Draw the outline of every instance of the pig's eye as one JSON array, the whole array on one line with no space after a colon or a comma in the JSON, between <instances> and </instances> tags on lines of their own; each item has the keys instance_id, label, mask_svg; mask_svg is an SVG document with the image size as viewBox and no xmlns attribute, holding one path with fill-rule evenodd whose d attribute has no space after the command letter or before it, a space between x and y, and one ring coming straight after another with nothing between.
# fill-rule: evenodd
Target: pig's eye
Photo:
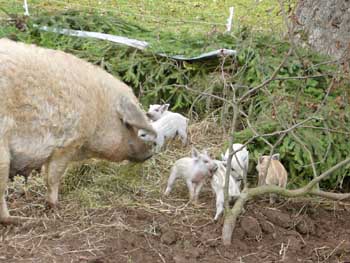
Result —
<instances>
[{"instance_id":1,"label":"pig's eye","mask_svg":"<svg viewBox=\"0 0 350 263\"><path fill-rule=\"evenodd\" d=\"M206 160L204 160L204 163L207 164L209 162Z\"/></svg>"},{"instance_id":2,"label":"pig's eye","mask_svg":"<svg viewBox=\"0 0 350 263\"><path fill-rule=\"evenodd\" d=\"M128 123L126 122L124 123L127 129L130 130L132 129L132 126Z\"/></svg>"},{"instance_id":3,"label":"pig's eye","mask_svg":"<svg viewBox=\"0 0 350 263\"><path fill-rule=\"evenodd\" d=\"M144 138L145 136L146 138L146 134L141 134L140 136Z\"/></svg>"},{"instance_id":4,"label":"pig's eye","mask_svg":"<svg viewBox=\"0 0 350 263\"><path fill-rule=\"evenodd\" d=\"M155 109L156 112L160 111L158 110L160 109Z\"/></svg>"},{"instance_id":5,"label":"pig's eye","mask_svg":"<svg viewBox=\"0 0 350 263\"><path fill-rule=\"evenodd\" d=\"M120 119L121 123L124 125L125 125L126 128L130 130L131 128L132 130L132 126L128 123L126 122L122 119Z\"/></svg>"}]
</instances>

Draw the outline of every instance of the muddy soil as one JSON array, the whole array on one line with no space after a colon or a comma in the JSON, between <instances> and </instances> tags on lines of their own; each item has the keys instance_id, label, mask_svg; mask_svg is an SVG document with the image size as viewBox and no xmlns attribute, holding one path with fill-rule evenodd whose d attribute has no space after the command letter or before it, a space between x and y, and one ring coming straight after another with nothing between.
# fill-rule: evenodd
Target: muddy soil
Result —
<instances>
[{"instance_id":1,"label":"muddy soil","mask_svg":"<svg viewBox=\"0 0 350 263\"><path fill-rule=\"evenodd\" d=\"M114 262L173 262L177 263L194 262L294 262L350 262L350 203L318 202L306 200L287 200L272 206L265 200L256 200L248 204L235 229L231 247L222 246L220 237L223 219L215 222L211 219L214 214L214 200L207 195L200 201L204 202L197 207L184 204L183 200L149 200L136 206L124 206L120 204L104 208L86 210L81 208L71 200L66 200L61 203L61 207L57 212L48 211L41 205L28 204L28 200L21 202L10 200L11 207L16 214L16 206L26 207L25 215L45 219L26 223L19 226L0 226L0 262L87 262L91 263Z\"/></svg>"}]
</instances>

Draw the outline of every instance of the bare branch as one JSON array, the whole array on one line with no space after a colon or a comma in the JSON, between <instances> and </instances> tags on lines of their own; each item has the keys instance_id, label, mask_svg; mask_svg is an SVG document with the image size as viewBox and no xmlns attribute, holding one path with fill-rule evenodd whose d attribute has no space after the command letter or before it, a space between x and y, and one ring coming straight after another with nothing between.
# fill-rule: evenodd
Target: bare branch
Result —
<instances>
[{"instance_id":1,"label":"bare branch","mask_svg":"<svg viewBox=\"0 0 350 263\"><path fill-rule=\"evenodd\" d=\"M224 245L231 245L232 234L237 219L241 212L246 201L253 198L261 195L275 193L283 196L292 198L307 195L312 195L319 196L335 200L341 200L349 198L350 194L339 194L321 191L312 188L321 181L329 176L338 169L350 163L350 158L347 158L312 180L307 185L303 187L298 189L292 190L285 189L277 186L271 185L267 186L267 185L255 187L256 188L245 188L242 192L231 211L225 217L222 235Z\"/></svg>"},{"instance_id":2,"label":"bare branch","mask_svg":"<svg viewBox=\"0 0 350 263\"><path fill-rule=\"evenodd\" d=\"M350 193L337 193L329 192L318 190L315 189L310 192L310 194L321 197L337 201L345 200L350 198Z\"/></svg>"},{"instance_id":3,"label":"bare branch","mask_svg":"<svg viewBox=\"0 0 350 263\"><path fill-rule=\"evenodd\" d=\"M275 70L272 74L270 78L266 80L257 86L251 89L241 96L242 97L238 100L238 104L242 102L242 101L253 93L264 87L274 80L280 70L287 60L291 54L292 53L292 49L291 48L285 56L283 60Z\"/></svg>"},{"instance_id":4,"label":"bare branch","mask_svg":"<svg viewBox=\"0 0 350 263\"><path fill-rule=\"evenodd\" d=\"M308 125L302 125L301 128L307 128L312 129L323 130L327 132L341 134L346 135L350 135L350 132L346 132L340 131L333 129L324 127L320 127Z\"/></svg>"},{"instance_id":5,"label":"bare branch","mask_svg":"<svg viewBox=\"0 0 350 263\"><path fill-rule=\"evenodd\" d=\"M308 154L310 159L310 163L313 171L314 178L317 177L317 171L315 165L315 164L312 153L303 141L297 136L295 132L291 131L291 134L294 138L303 148Z\"/></svg>"},{"instance_id":6,"label":"bare branch","mask_svg":"<svg viewBox=\"0 0 350 263\"><path fill-rule=\"evenodd\" d=\"M183 85L175 84L172 86L184 88L187 90L197 93L201 94L200 95L212 97L219 100L224 102L227 103L228 103L233 106L233 103L230 101L226 99L216 95L205 92L198 90L197 90L190 88L186 85Z\"/></svg>"},{"instance_id":7,"label":"bare branch","mask_svg":"<svg viewBox=\"0 0 350 263\"><path fill-rule=\"evenodd\" d=\"M224 200L225 214L229 209L229 181L231 169L231 164L234 153L233 148L234 137L238 116L239 107L238 105L234 103L233 113L234 113L233 120L232 119L231 133L229 139L229 155L227 161L225 178L224 193ZM235 102L235 96L234 98L234 102Z\"/></svg>"},{"instance_id":8,"label":"bare branch","mask_svg":"<svg viewBox=\"0 0 350 263\"><path fill-rule=\"evenodd\" d=\"M330 175L335 171L345 165L349 163L350 163L350 158L348 158L340 162L325 172L319 176L315 178L307 184L305 188L309 191L313 188L313 186L320 182L322 180L326 178Z\"/></svg>"},{"instance_id":9,"label":"bare branch","mask_svg":"<svg viewBox=\"0 0 350 263\"><path fill-rule=\"evenodd\" d=\"M224 225L223 224L222 236L222 240L224 245L226 246L231 244L232 234L235 227L238 216L241 212L247 199L243 197L239 197L236 201L234 206L230 212L230 213L225 214Z\"/></svg>"},{"instance_id":10,"label":"bare branch","mask_svg":"<svg viewBox=\"0 0 350 263\"><path fill-rule=\"evenodd\" d=\"M348 158L340 162L319 176L315 178L311 181L305 186L301 188L293 190L289 190L275 186L262 186L248 189L247 192L250 198L260 195L272 193L280 194L280 195L288 197L296 197L308 194L313 194L312 188L318 183L332 174L333 172L349 163L350 163L350 158Z\"/></svg>"},{"instance_id":11,"label":"bare branch","mask_svg":"<svg viewBox=\"0 0 350 263\"><path fill-rule=\"evenodd\" d=\"M299 80L308 79L324 77L330 77L335 75L339 75L335 73L327 73L325 74L314 75L306 76L299 76L283 77L275 77L277 78L273 79L278 81L278 80L282 81L287 80Z\"/></svg>"}]
</instances>

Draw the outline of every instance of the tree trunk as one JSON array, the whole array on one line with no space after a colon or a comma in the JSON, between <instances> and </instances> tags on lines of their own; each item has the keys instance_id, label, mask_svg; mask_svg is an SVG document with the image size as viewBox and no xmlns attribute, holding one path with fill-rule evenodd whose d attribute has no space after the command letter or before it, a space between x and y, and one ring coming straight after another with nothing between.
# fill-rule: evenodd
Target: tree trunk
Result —
<instances>
[{"instance_id":1,"label":"tree trunk","mask_svg":"<svg viewBox=\"0 0 350 263\"><path fill-rule=\"evenodd\" d=\"M320 52L337 58L350 58L350 0L299 0L294 16L295 28L298 33L297 38L302 41L306 41L311 47Z\"/></svg>"}]
</instances>

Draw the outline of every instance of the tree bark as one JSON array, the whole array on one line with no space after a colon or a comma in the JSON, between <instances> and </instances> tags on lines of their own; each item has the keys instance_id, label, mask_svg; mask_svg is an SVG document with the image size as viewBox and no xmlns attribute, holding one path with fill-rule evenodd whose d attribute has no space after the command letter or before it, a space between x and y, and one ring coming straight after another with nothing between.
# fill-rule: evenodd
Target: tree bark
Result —
<instances>
[{"instance_id":1,"label":"tree bark","mask_svg":"<svg viewBox=\"0 0 350 263\"><path fill-rule=\"evenodd\" d=\"M298 32L297 37L300 41L305 41L313 48L321 53L329 55L338 59L343 58L350 58L350 1L346 0L299 0L295 13L294 20L295 32Z\"/></svg>"}]
</instances>

